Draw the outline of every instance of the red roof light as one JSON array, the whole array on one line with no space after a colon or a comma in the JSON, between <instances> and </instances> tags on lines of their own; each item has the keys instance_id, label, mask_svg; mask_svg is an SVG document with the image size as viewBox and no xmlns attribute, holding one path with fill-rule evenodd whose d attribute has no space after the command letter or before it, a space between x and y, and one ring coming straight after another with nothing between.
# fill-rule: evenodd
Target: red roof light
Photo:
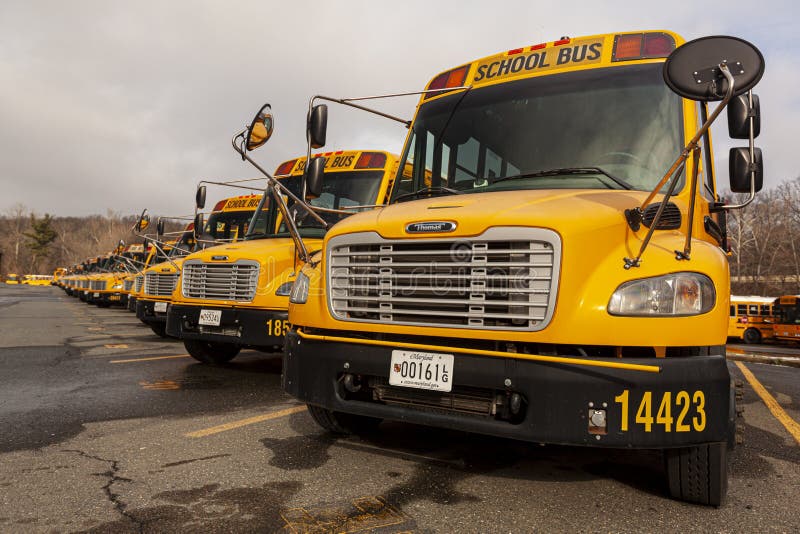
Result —
<instances>
[{"instance_id":1,"label":"red roof light","mask_svg":"<svg viewBox=\"0 0 800 534\"><path fill-rule=\"evenodd\" d=\"M386 155L378 152L363 152L360 156L354 168L356 169L375 168L383 168L386 163Z\"/></svg>"},{"instance_id":2,"label":"red roof light","mask_svg":"<svg viewBox=\"0 0 800 534\"><path fill-rule=\"evenodd\" d=\"M427 89L430 90L447 89L459 87L463 86L470 67L470 65L466 65L440 74L431 81ZM427 99L441 94L446 91L441 91L439 92L434 92L426 93L423 98Z\"/></svg>"},{"instance_id":3,"label":"red roof light","mask_svg":"<svg viewBox=\"0 0 800 534\"><path fill-rule=\"evenodd\" d=\"M275 175L286 175L290 174L298 159L294 159L285 162L280 165L275 171Z\"/></svg>"}]
</instances>

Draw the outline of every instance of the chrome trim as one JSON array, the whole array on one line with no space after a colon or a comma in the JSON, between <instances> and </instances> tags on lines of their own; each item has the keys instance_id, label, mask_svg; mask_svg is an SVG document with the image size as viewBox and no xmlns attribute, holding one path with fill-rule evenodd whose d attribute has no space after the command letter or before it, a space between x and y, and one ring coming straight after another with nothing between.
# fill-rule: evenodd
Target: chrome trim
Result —
<instances>
[{"instance_id":1,"label":"chrome trim","mask_svg":"<svg viewBox=\"0 0 800 534\"><path fill-rule=\"evenodd\" d=\"M178 278L178 273L158 273L150 272L145 274L144 281L144 294L154 296L171 296L175 288Z\"/></svg>"},{"instance_id":2,"label":"chrome trim","mask_svg":"<svg viewBox=\"0 0 800 534\"><path fill-rule=\"evenodd\" d=\"M253 260L239 260L232 263L207 262L198 259L184 261L181 288L183 298L222 301L251 302L256 295L260 270L260 264Z\"/></svg>"},{"instance_id":3,"label":"chrome trim","mask_svg":"<svg viewBox=\"0 0 800 534\"><path fill-rule=\"evenodd\" d=\"M561 258L561 240L557 233L549 229L522 227L495 227L476 237L385 239L373 231L340 235L330 239L326 251L326 297L330 315L340 321L435 327L512 331L540 331L552 320L557 295Z\"/></svg>"}]
</instances>

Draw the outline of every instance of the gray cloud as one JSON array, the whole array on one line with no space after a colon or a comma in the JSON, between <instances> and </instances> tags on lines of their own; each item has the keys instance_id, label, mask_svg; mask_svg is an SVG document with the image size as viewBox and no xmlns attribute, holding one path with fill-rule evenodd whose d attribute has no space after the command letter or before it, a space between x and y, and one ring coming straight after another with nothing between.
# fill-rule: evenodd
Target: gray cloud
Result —
<instances>
[{"instance_id":1,"label":"gray cloud","mask_svg":"<svg viewBox=\"0 0 800 534\"><path fill-rule=\"evenodd\" d=\"M301 2L109 2L105 1L41 2L6 0L0 6L0 191L0 211L19 201L41 213L74 214L103 213L109 208L127 214L146 206L156 213L184 213L191 210L195 183L202 178L238 178L256 175L230 148L230 138L266 100L274 106L277 128L273 140L254 156L268 168L304 152L304 118L309 96L319 93L337 97L421 89L434 74L453 66L499 51L561 37L656 27L672 28L688 38L725 33L746 37L762 47L769 67L760 88L765 124L760 144L765 150L768 186L797 175L790 144L800 117L793 60L799 53L793 34L797 21L789 2L760 2L757 15L741 17L753 11L751 2L710 2L702 17L687 1L685 10L673 3L614 2L572 2L567 10L529 2ZM406 132L402 126L350 110L332 108L327 148L379 148L399 152ZM411 118L417 100L412 97L381 105L385 110ZM723 130L716 128L718 155L729 145Z\"/></svg>"}]
</instances>

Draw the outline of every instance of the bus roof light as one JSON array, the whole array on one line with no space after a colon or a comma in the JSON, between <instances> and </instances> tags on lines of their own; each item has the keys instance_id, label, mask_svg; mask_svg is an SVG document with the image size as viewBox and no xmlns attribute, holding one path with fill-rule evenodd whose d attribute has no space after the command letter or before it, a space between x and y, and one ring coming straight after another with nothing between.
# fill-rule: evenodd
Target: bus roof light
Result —
<instances>
[{"instance_id":1,"label":"bus roof light","mask_svg":"<svg viewBox=\"0 0 800 534\"><path fill-rule=\"evenodd\" d=\"M612 56L612 61L618 61L636 59L640 58L642 54L642 34L629 34L627 35L619 35L615 37L614 49Z\"/></svg>"},{"instance_id":2,"label":"bus roof light","mask_svg":"<svg viewBox=\"0 0 800 534\"><path fill-rule=\"evenodd\" d=\"M612 61L619 61L654 58L667 57L676 47L674 38L668 34L659 32L651 33L626 34L615 36L614 49L612 55Z\"/></svg>"},{"instance_id":3,"label":"bus roof light","mask_svg":"<svg viewBox=\"0 0 800 534\"><path fill-rule=\"evenodd\" d=\"M286 175L290 174L296 163L298 159L295 159L284 162L275 170L275 175Z\"/></svg>"},{"instance_id":4,"label":"bus roof light","mask_svg":"<svg viewBox=\"0 0 800 534\"><path fill-rule=\"evenodd\" d=\"M227 201L227 199L223 199L223 200L218 201L215 205L212 211L216 212L217 211L221 211L225 205Z\"/></svg>"},{"instance_id":5,"label":"bus roof light","mask_svg":"<svg viewBox=\"0 0 800 534\"><path fill-rule=\"evenodd\" d=\"M360 155L354 168L356 169L375 168L383 168L386 163L386 155L379 152L365 152Z\"/></svg>"},{"instance_id":6,"label":"bus roof light","mask_svg":"<svg viewBox=\"0 0 800 534\"><path fill-rule=\"evenodd\" d=\"M570 38L566 36L562 36L560 39L554 42L554 46L559 46L567 44L569 44L571 40Z\"/></svg>"},{"instance_id":7,"label":"bus roof light","mask_svg":"<svg viewBox=\"0 0 800 534\"><path fill-rule=\"evenodd\" d=\"M442 89L443 90L463 86L470 67L470 65L465 65L437 75L430 83L427 89L432 90ZM438 91L436 92L429 92L424 95L423 99L427 99L441 94L446 91Z\"/></svg>"}]
</instances>

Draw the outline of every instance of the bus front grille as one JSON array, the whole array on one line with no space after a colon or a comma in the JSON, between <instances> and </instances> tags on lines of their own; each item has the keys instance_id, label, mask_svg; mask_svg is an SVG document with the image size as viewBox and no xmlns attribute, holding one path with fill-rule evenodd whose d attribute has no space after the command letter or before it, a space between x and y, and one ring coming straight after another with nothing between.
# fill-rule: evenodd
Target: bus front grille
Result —
<instances>
[{"instance_id":1,"label":"bus front grille","mask_svg":"<svg viewBox=\"0 0 800 534\"><path fill-rule=\"evenodd\" d=\"M345 234L331 239L327 259L327 287L329 308L336 319L347 321L459 328L528 331L542 330L549 323L554 309L561 250L560 239L554 232L537 228L500 227L489 229L480 236L461 239L442 239L386 240L374 233Z\"/></svg>"},{"instance_id":2,"label":"bus front grille","mask_svg":"<svg viewBox=\"0 0 800 534\"><path fill-rule=\"evenodd\" d=\"M144 278L142 275L140 275L135 277L134 291L139 292L142 290Z\"/></svg>"},{"instance_id":3,"label":"bus front grille","mask_svg":"<svg viewBox=\"0 0 800 534\"><path fill-rule=\"evenodd\" d=\"M123 283L123 287L124 291L129 292L133 287L134 281L132 280L124 280Z\"/></svg>"},{"instance_id":4,"label":"bus front grille","mask_svg":"<svg viewBox=\"0 0 800 534\"><path fill-rule=\"evenodd\" d=\"M146 273L144 283L144 293L148 295L157 296L171 296L176 284L178 277L178 273L170 273L166 274L158 273Z\"/></svg>"},{"instance_id":5,"label":"bus front grille","mask_svg":"<svg viewBox=\"0 0 800 534\"><path fill-rule=\"evenodd\" d=\"M191 260L184 263L182 285L182 293L184 297L195 299L249 302L254 299L257 288L259 272L259 264L254 261L241 260L234 263L205 263L199 260Z\"/></svg>"}]
</instances>

